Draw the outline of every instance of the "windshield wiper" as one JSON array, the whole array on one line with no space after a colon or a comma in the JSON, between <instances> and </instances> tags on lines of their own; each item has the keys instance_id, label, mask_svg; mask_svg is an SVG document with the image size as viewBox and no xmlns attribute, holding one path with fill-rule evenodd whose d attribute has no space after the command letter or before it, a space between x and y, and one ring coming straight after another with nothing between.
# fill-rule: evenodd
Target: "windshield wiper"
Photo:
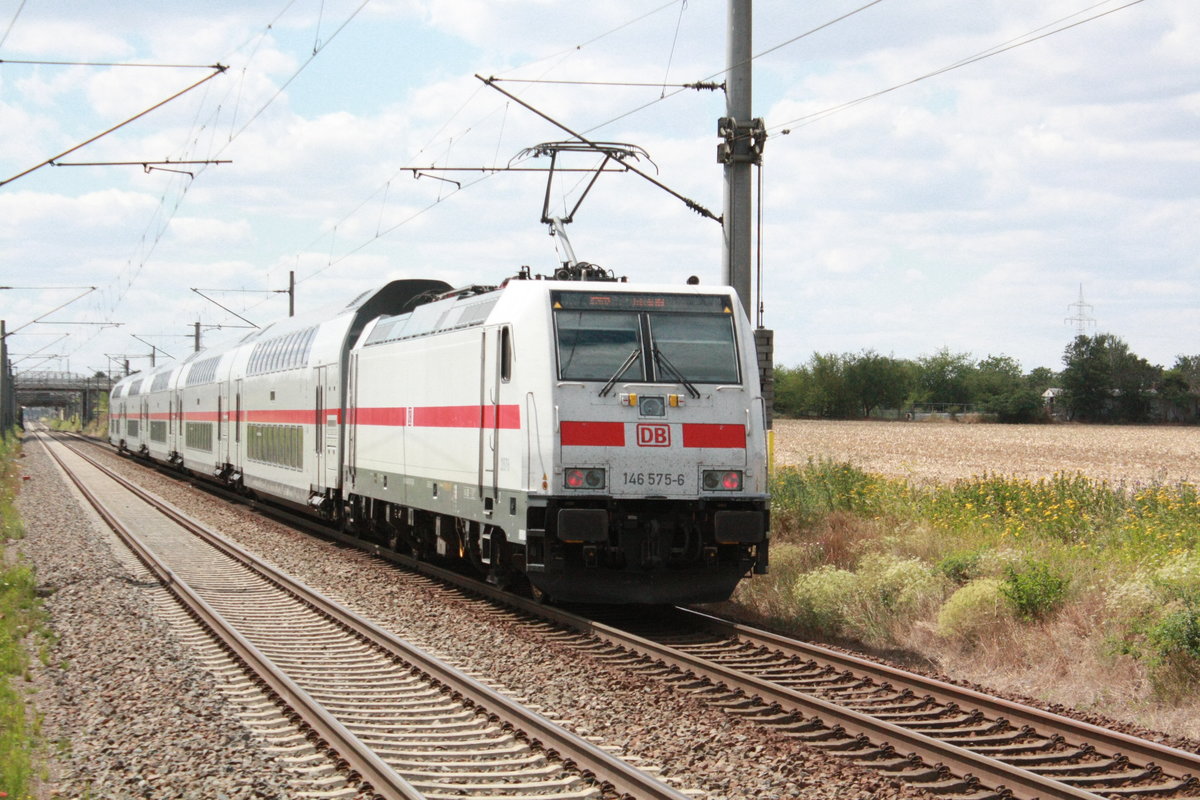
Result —
<instances>
[{"instance_id":1,"label":"windshield wiper","mask_svg":"<svg viewBox=\"0 0 1200 800\"><path fill-rule=\"evenodd\" d=\"M604 397L609 393L615 384L641 355L640 346L637 346L630 354L619 368L600 390L599 396Z\"/></svg>"},{"instance_id":2,"label":"windshield wiper","mask_svg":"<svg viewBox=\"0 0 1200 800\"><path fill-rule=\"evenodd\" d=\"M657 365L683 385L690 395L695 399L699 399L701 395L692 382L687 379L670 361L657 347L653 347L653 354Z\"/></svg>"}]
</instances>

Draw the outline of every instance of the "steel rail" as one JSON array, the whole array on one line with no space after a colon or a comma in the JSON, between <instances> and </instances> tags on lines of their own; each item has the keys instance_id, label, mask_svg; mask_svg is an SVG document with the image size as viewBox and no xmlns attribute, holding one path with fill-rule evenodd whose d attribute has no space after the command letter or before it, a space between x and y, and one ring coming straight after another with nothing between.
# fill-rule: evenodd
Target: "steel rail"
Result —
<instances>
[{"instance_id":1,"label":"steel rail","mask_svg":"<svg viewBox=\"0 0 1200 800\"><path fill-rule=\"evenodd\" d=\"M349 535L325 530L325 534L360 547L365 544L378 555L447 581L496 601L668 664L716 684L757 695L769 703L815 716L828 726L840 725L850 736L863 735L877 745L889 745L901 755L914 754L932 766L942 765L961 778L974 777L995 790L1009 789L1024 797L1038 797L1044 800L1100 800L1102 795L1089 792L899 726L786 687L776 685L597 621L511 594L488 584L467 578L457 573L375 546Z\"/></svg>"},{"instance_id":2,"label":"steel rail","mask_svg":"<svg viewBox=\"0 0 1200 800\"><path fill-rule=\"evenodd\" d=\"M942 765L961 778L975 777L983 784L998 790L1008 789L1024 797L1039 797L1045 800L1099 800L1100 796L948 743L790 688L774 684L601 623L580 618L581 622L564 624L580 626L593 636L669 664L719 685L740 690L786 709L791 709L815 716L828 725L842 727L851 737L861 735L877 745L889 745L900 755L914 754L930 765Z\"/></svg>"},{"instance_id":3,"label":"steel rail","mask_svg":"<svg viewBox=\"0 0 1200 800\"><path fill-rule=\"evenodd\" d=\"M274 666L268 658L234 628L122 523L54 450L43 442L45 449L103 520L136 556L184 606L188 612L216 636L318 735L349 768L352 779L361 780L371 792L388 800L424 800L424 796L366 746L298 685ZM127 489L137 489L89 457L71 449ZM159 510L163 510L161 502L138 490L135 494Z\"/></svg>"},{"instance_id":4,"label":"steel rail","mask_svg":"<svg viewBox=\"0 0 1200 800\"><path fill-rule=\"evenodd\" d=\"M371 552L378 556L448 582L502 604L667 663L717 684L742 689L783 707L813 715L828 725L839 725L851 735L864 735L876 745L889 745L901 755L914 754L929 764L945 766L961 778L974 777L996 789L1010 789L1025 797L1095 799L1103 796L1083 790L882 720L837 705L787 687L779 686L597 621L518 596L482 582L386 548L271 506L269 511L325 536ZM1197 769L1187 753L1062 717L1066 722L1096 729L1129 752L1153 754L1153 758L1186 769ZM1015 703L1010 713L1025 715L1028 709ZM874 670L887 669L862 659L856 659ZM745 628L752 636L765 633ZM976 693L995 702L1007 702ZM1173 754L1183 755L1182 763ZM892 672L891 680L900 679Z\"/></svg>"},{"instance_id":5,"label":"steel rail","mask_svg":"<svg viewBox=\"0 0 1200 800\"><path fill-rule=\"evenodd\" d=\"M941 702L973 707L988 712L1038 724L1040 733L1059 734L1096 747L1133 756L1178 770L1200 772L1200 755L1195 754L1036 708L851 655L747 626L691 609L678 608L679 613L698 622L707 629L762 645L796 653L864 674L881 681L900 682Z\"/></svg>"},{"instance_id":6,"label":"steel rail","mask_svg":"<svg viewBox=\"0 0 1200 800\"><path fill-rule=\"evenodd\" d=\"M499 720L528 735L548 751L610 790L646 800L691 800L688 796L610 754L545 717L517 703L433 656L420 650L257 558L221 535L112 472L89 456L78 453L175 522L188 529L227 555L245 565L386 652L418 668Z\"/></svg>"}]
</instances>

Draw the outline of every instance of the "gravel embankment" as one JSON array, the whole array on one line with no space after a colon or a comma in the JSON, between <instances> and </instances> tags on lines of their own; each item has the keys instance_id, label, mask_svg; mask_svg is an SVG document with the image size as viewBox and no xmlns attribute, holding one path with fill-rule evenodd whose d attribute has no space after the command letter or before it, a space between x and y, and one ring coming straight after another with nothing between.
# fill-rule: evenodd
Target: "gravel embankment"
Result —
<instances>
[{"instance_id":1,"label":"gravel embankment","mask_svg":"<svg viewBox=\"0 0 1200 800\"><path fill-rule=\"evenodd\" d=\"M108 531L99 529L80 507L41 445L27 438L20 466L23 479L17 506L25 523L26 538L7 545L34 565L55 640L42 664L35 660L33 704L38 714L50 773L38 797L194 799L290 798L283 769L266 755L215 688L211 675L199 668L155 614L151 593L162 590L132 573L113 556Z\"/></svg>"},{"instance_id":2,"label":"gravel embankment","mask_svg":"<svg viewBox=\"0 0 1200 800\"><path fill-rule=\"evenodd\" d=\"M143 485L194 517L210 525L325 594L349 604L399 635L501 686L512 695L557 713L561 722L578 733L598 737L602 744L661 767L661 774L680 788L699 790L709 800L804 798L811 800L857 798L929 798L925 793L867 770L858 769L837 758L703 704L658 682L610 667L496 614L481 620L476 604L363 553L301 534L238 507L221 504L163 476L147 475L135 465L114 458L122 472L139 475Z\"/></svg>"},{"instance_id":3,"label":"gravel embankment","mask_svg":"<svg viewBox=\"0 0 1200 800\"><path fill-rule=\"evenodd\" d=\"M481 621L477 603L365 555L290 530L242 508L227 505L112 455L109 461L191 515L219 529L326 594L342 599L402 636L501 685L513 695L559 713L566 726L659 766L669 781L713 799L733 798L920 797L926 795L705 705L659 683L597 662L497 613ZM35 563L59 641L37 681L41 689L36 700L48 741L70 740L54 765L51 784L64 797L91 783L93 797L286 797L286 776L226 708L211 681L150 615L145 592L114 560L103 537L64 496L63 484L39 446L31 443L23 465L30 476L20 501L29 535L19 546ZM1187 750L1196 743L1150 734Z\"/></svg>"},{"instance_id":4,"label":"gravel embankment","mask_svg":"<svg viewBox=\"0 0 1200 800\"><path fill-rule=\"evenodd\" d=\"M34 564L55 638L42 663L34 662L32 699L40 721L50 770L38 797L152 798L287 798L295 794L286 771L239 720L205 671L156 614L153 595L160 591L113 556L109 536L79 506L39 444L29 440L21 467L25 477L17 506L25 520L26 538L7 546ZM659 683L602 664L499 615L481 621L476 604L368 556L308 537L113 457L109 460L190 514L222 530L321 591L350 603L397 633L500 684L516 696L558 712L568 727L657 765L677 785L713 798L922 797L924 793L865 771L741 719L721 713ZM1197 743L1042 704L1056 711L1168 742L1183 749L1197 749Z\"/></svg>"}]
</instances>

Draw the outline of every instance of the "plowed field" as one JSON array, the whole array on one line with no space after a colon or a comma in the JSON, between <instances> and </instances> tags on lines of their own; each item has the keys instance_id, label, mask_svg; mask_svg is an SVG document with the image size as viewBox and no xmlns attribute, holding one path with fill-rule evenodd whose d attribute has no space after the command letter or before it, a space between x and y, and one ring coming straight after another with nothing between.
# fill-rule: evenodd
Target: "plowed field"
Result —
<instances>
[{"instance_id":1,"label":"plowed field","mask_svg":"<svg viewBox=\"0 0 1200 800\"><path fill-rule=\"evenodd\" d=\"M797 420L775 420L777 465L806 463L808 459L826 458L850 463L866 471L918 482L944 482L986 473L1035 479L1063 472L1130 486L1141 486L1154 483L1200 482L1200 427L1165 427L1062 425L1010 425L939 422L892 422Z\"/></svg>"}]
</instances>

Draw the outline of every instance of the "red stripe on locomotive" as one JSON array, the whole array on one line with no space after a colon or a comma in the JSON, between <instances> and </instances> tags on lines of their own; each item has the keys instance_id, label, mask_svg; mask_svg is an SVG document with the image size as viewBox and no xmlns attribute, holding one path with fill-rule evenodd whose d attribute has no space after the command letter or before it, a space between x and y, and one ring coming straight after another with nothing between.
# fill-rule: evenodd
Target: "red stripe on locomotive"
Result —
<instances>
[{"instance_id":1,"label":"red stripe on locomotive","mask_svg":"<svg viewBox=\"0 0 1200 800\"><path fill-rule=\"evenodd\" d=\"M684 423L683 428L683 446L690 448L737 448L744 449L746 445L746 432L744 426L737 424Z\"/></svg>"},{"instance_id":2,"label":"red stripe on locomotive","mask_svg":"<svg viewBox=\"0 0 1200 800\"><path fill-rule=\"evenodd\" d=\"M561 444L565 446L596 446L623 447L625 443L625 423L617 422L563 421L560 427Z\"/></svg>"}]
</instances>

